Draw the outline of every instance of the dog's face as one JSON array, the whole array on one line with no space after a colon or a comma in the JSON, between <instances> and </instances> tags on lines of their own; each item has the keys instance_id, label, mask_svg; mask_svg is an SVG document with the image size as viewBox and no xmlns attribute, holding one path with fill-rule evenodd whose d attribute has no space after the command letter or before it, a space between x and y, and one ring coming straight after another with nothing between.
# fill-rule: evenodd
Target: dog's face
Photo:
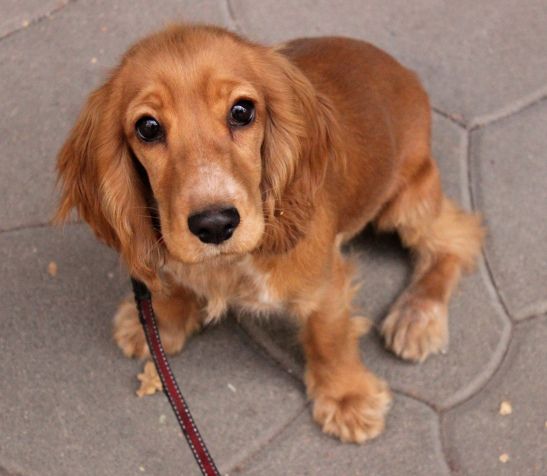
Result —
<instances>
[{"instance_id":1,"label":"dog's face","mask_svg":"<svg viewBox=\"0 0 547 476\"><path fill-rule=\"evenodd\" d=\"M160 51L149 64L145 74L139 73L142 65L134 60L122 73L127 103L122 110L124 138L136 159L146 171L161 227L161 233L166 247L174 258L186 263L194 263L223 254L243 254L256 249L262 237L264 228L264 216L261 191L262 167L261 149L265 133L266 109L264 93L256 88L256 77L249 64L234 56L229 45L223 43L204 55L182 49L175 60L167 53Z\"/></svg>"},{"instance_id":2,"label":"dog's face","mask_svg":"<svg viewBox=\"0 0 547 476\"><path fill-rule=\"evenodd\" d=\"M258 250L274 252L285 251L294 245L305 231L305 222L313 206L313 194L324 177L329 146L329 110L303 75L276 51L250 44L222 30L211 28L177 27L145 39L129 51L108 82L92 94L75 127L60 154L58 168L64 188L58 216L63 219L74 206L101 238L120 250L133 273L141 277L155 271L166 254L179 261L190 264L221 256L241 255Z\"/></svg>"}]
</instances>

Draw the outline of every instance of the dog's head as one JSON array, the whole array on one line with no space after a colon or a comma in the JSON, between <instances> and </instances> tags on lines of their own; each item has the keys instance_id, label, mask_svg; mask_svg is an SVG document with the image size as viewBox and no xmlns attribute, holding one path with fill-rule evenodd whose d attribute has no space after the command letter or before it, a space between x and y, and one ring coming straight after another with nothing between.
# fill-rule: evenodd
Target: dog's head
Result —
<instances>
[{"instance_id":1,"label":"dog's head","mask_svg":"<svg viewBox=\"0 0 547 476\"><path fill-rule=\"evenodd\" d=\"M56 218L63 220L74 206L100 238L120 251L132 272L143 279L151 277L167 254L183 263L196 263L219 256L240 255L251 252L280 253L289 250L303 235L313 210L314 197L323 182L332 145L334 123L331 109L298 68L276 50L252 44L226 31L212 27L173 27L140 42L129 50L108 81L91 95L59 156L58 167L63 192Z\"/></svg>"}]
</instances>

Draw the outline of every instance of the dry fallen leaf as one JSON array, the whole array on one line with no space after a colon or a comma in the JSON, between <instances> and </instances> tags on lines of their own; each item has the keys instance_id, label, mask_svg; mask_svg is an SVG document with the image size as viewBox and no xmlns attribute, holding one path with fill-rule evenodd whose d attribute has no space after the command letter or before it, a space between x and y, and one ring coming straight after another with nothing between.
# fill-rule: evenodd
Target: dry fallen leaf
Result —
<instances>
[{"instance_id":1,"label":"dry fallen leaf","mask_svg":"<svg viewBox=\"0 0 547 476\"><path fill-rule=\"evenodd\" d=\"M57 275L58 267L56 263L57 262L51 261L48 265L47 271L50 276L54 277Z\"/></svg>"},{"instance_id":2,"label":"dry fallen leaf","mask_svg":"<svg viewBox=\"0 0 547 476\"><path fill-rule=\"evenodd\" d=\"M504 453L499 456L499 461L502 463L507 463L509 460L510 459L508 454L506 453Z\"/></svg>"},{"instance_id":3,"label":"dry fallen leaf","mask_svg":"<svg viewBox=\"0 0 547 476\"><path fill-rule=\"evenodd\" d=\"M499 412L500 415L505 416L510 415L512 412L512 406L510 402L508 401L502 401L500 405Z\"/></svg>"},{"instance_id":4,"label":"dry fallen leaf","mask_svg":"<svg viewBox=\"0 0 547 476\"><path fill-rule=\"evenodd\" d=\"M151 361L147 361L144 366L143 373L138 374L137 378L141 383L140 387L136 392L139 397L142 397L146 395L152 395L158 391L162 391L162 384L153 362Z\"/></svg>"}]
</instances>

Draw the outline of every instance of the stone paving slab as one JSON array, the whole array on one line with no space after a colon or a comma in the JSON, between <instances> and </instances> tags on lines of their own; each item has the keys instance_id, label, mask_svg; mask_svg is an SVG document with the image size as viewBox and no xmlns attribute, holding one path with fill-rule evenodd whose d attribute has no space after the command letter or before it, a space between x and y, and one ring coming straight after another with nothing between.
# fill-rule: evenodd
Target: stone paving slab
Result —
<instances>
[{"instance_id":1,"label":"stone paving slab","mask_svg":"<svg viewBox=\"0 0 547 476\"><path fill-rule=\"evenodd\" d=\"M447 414L444 419L446 446L449 460L454 475L545 476L547 465L547 347L547 315L518 325L516 329L507 355L500 370L484 390L468 402ZM508 401L513 409L510 415L503 416L499 413L501 401ZM505 464L499 459L502 454L507 454L509 459Z\"/></svg>"},{"instance_id":2,"label":"stone paving slab","mask_svg":"<svg viewBox=\"0 0 547 476\"><path fill-rule=\"evenodd\" d=\"M465 122L483 122L487 117L519 105L525 100L547 94L547 57L544 46L547 42L547 8L544 0L531 0L524 2L509 0L486 1L462 0L457 2L392 0L388 2L380 0L333 2L329 0L302 0L297 5L290 0L281 0L274 2L257 2L250 0L230 0L240 30L259 40L273 42L301 36L340 35L356 37L376 44L393 54L405 64L419 73L432 97L433 105ZM265 22L275 28L265 28Z\"/></svg>"},{"instance_id":3,"label":"stone paving slab","mask_svg":"<svg viewBox=\"0 0 547 476\"><path fill-rule=\"evenodd\" d=\"M497 122L485 128L480 128L471 134L471 155L473 190L477 207L484 214L489 233L486 249L486 253L501 295L514 318L521 318L547 311L547 221L546 217L547 191L547 99L523 110L520 114Z\"/></svg>"},{"instance_id":4,"label":"stone paving slab","mask_svg":"<svg viewBox=\"0 0 547 476\"><path fill-rule=\"evenodd\" d=\"M291 424L266 447L249 461L234 470L230 474L239 475L331 476L376 475L404 476L413 475L441 476L450 474L440 447L438 419L437 415L426 406L411 399L403 397L396 397L394 410L389 415L387 421L387 430L380 439L373 440L364 445L342 445L337 441L321 433L319 429L311 420L308 414L304 414Z\"/></svg>"},{"instance_id":5,"label":"stone paving slab","mask_svg":"<svg viewBox=\"0 0 547 476\"><path fill-rule=\"evenodd\" d=\"M225 4L221 1L208 0L199 2L172 0L162 1L161 8L145 0L96 0L98 1L72 3L53 15L33 26L4 39L0 44L0 69L2 73L2 87L0 91L0 102L5 119L0 122L0 135L2 142L0 153L0 187L7 202L0 209L0 230L46 222L51 218L55 199L53 188L55 180L54 167L55 157L89 92L101 82L128 46L142 36L177 20L207 21L226 26L230 24Z\"/></svg>"},{"instance_id":6,"label":"stone paving slab","mask_svg":"<svg viewBox=\"0 0 547 476\"><path fill-rule=\"evenodd\" d=\"M33 23L46 16L51 14L64 6L70 0L2 0L0 7L0 38L1 38L22 28L26 28Z\"/></svg>"},{"instance_id":7,"label":"stone paving slab","mask_svg":"<svg viewBox=\"0 0 547 476\"><path fill-rule=\"evenodd\" d=\"M451 199L455 201L464 209L471 210L469 200L469 187L467 169L468 135L464 129L453 122L437 113L432 113L432 136L431 151L434 159L439 167L443 192Z\"/></svg>"},{"instance_id":8,"label":"stone paving slab","mask_svg":"<svg viewBox=\"0 0 547 476\"><path fill-rule=\"evenodd\" d=\"M397 393L384 435L365 446L343 445L321 433L312 421L300 383L297 378L303 363L293 326L273 317L268 327L246 319L237 327L232 320L192 338L182 355L172 360L175 372L223 473L266 474L480 475L542 475L547 462L545 343L546 338L545 249L545 136L547 84L547 5L546 0L463 2L351 0L330 1L167 0L159 4L142 0L74 0L63 6L64 0L0 0L0 106L5 118L0 123L0 188L3 200L0 206L0 300L0 476L71 475L198 474L162 395L139 399L134 396L142 363L123 358L111 339L111 315L129 285L115 254L99 245L83 225L68 225L64 233L40 225L48 222L55 204L53 163L57 152L90 89L97 85L131 42L170 21L197 20L228 26L259 40L273 43L304 35L339 34L367 39L386 49L421 75L439 114L434 115L433 152L439 163L445 192L468 208L473 204L485 217L489 232L483 261L474 275L464 280L451 305L451 346L448 356L437 356L420 366L403 363L384 350L379 337L374 331L361 342L365 363L388 380ZM377 323L409 277L409 259L395 236L376 236L367 231L352 244L365 282L357 301ZM499 403L506 399L512 402L513 414L500 417ZM50 260L58 262L57 277L46 274ZM510 459L504 464L497 459L505 452ZM279 365L257 348L258 342Z\"/></svg>"},{"instance_id":9,"label":"stone paving slab","mask_svg":"<svg viewBox=\"0 0 547 476\"><path fill-rule=\"evenodd\" d=\"M0 234L0 260L4 276L0 290L0 361L2 365L0 411L0 468L26 475L121 475L142 474L169 475L198 473L165 397L160 394L140 399L135 394L142 363L124 358L111 338L111 317L119 300L127 293L127 279L114 253L99 245L83 225L70 225L63 231L46 228ZM170 361L211 450L223 469L232 466L271 437L304 408L305 400L302 386L249 347L235 326L228 322L191 339L181 355ZM50 260L58 264L57 276L51 277L47 271Z\"/></svg>"}]
</instances>

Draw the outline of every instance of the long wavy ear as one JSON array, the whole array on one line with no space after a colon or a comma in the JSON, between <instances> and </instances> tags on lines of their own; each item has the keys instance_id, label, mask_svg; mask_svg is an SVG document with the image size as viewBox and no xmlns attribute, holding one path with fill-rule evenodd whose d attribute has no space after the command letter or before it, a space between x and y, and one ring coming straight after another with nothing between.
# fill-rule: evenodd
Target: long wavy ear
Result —
<instances>
[{"instance_id":1,"label":"long wavy ear","mask_svg":"<svg viewBox=\"0 0 547 476\"><path fill-rule=\"evenodd\" d=\"M74 207L100 239L120 252L132 274L148 282L152 280L161 258L157 234L154 230L147 204L146 195L149 191L133 165L130 151L126 143L122 128L120 99L116 94L112 79L91 94L76 123L58 156L57 168L61 190L61 198L54 220L58 223L65 221Z\"/></svg>"},{"instance_id":2,"label":"long wavy ear","mask_svg":"<svg viewBox=\"0 0 547 476\"><path fill-rule=\"evenodd\" d=\"M266 227L261 249L266 252L275 253L283 253L291 249L305 234L314 211L314 198L324 182L329 164L337 160L339 133L333 110L328 99L318 93L303 73L284 56L274 50L269 50L266 65L261 77L265 85L267 119L262 149L263 172L262 187Z\"/></svg>"}]
</instances>

